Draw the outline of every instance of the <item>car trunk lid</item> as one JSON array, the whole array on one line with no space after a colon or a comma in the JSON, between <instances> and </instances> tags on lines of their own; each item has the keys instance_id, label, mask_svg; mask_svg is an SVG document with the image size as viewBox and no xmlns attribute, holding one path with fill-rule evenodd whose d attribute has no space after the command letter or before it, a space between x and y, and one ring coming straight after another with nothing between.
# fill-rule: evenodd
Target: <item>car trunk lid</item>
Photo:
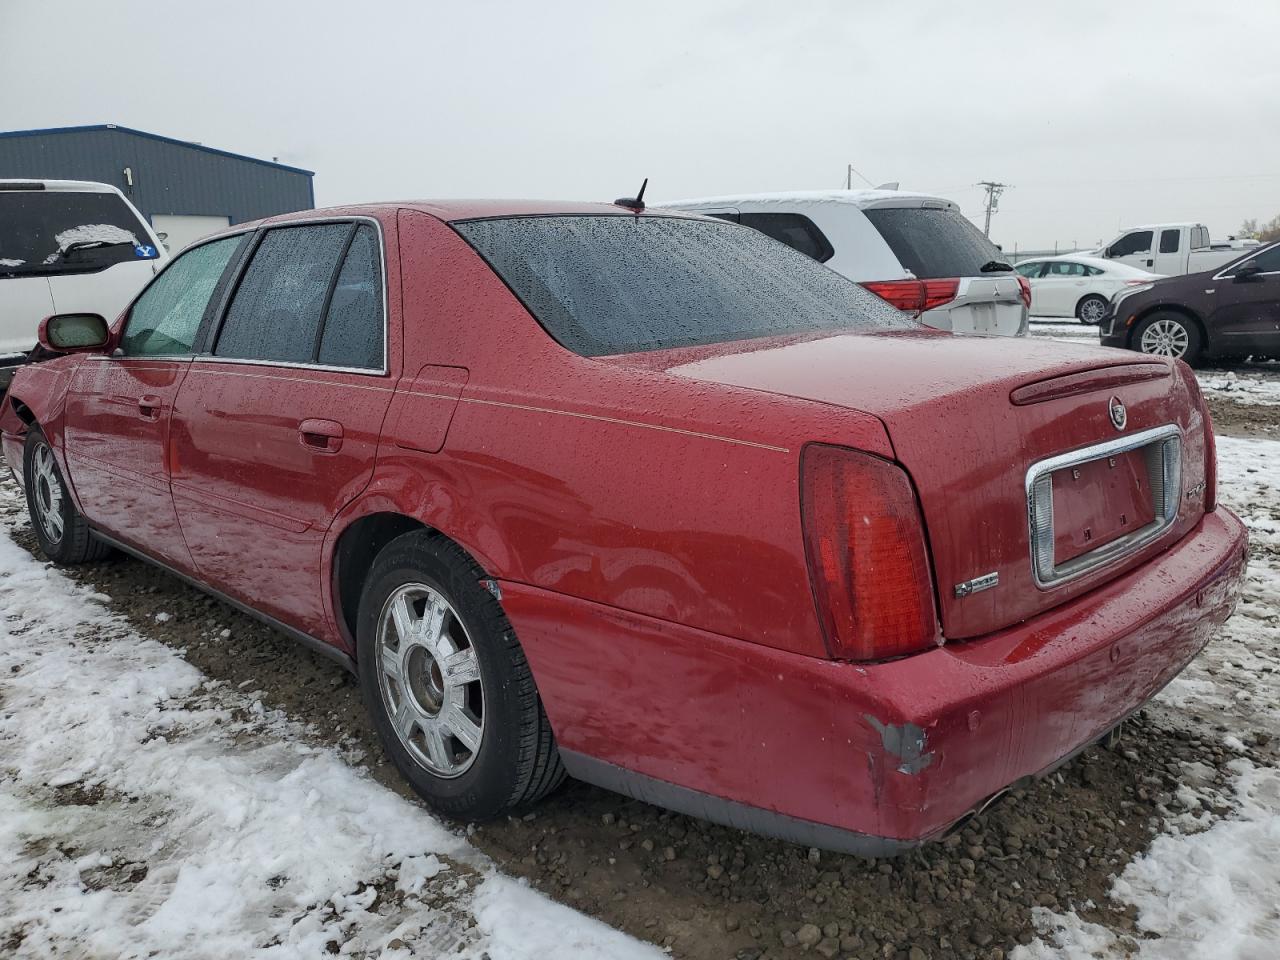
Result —
<instances>
[{"instance_id":1,"label":"car trunk lid","mask_svg":"<svg viewBox=\"0 0 1280 960\"><path fill-rule=\"evenodd\" d=\"M885 424L897 459L909 473L920 498L930 546L944 632L949 640L981 635L1025 619L1091 589L1148 559L1191 528L1203 512L1203 501L1185 493L1204 489L1203 418L1184 377L1165 361L1136 361L1129 355L1095 348L1035 341L956 338L920 332L907 334L847 335L774 343L732 344L639 361L679 376L761 390L872 413ZM1042 479L1041 514L1053 512L1048 548L1032 541L1033 479ZM1148 526L1171 503L1172 515L1153 537L1125 539ZM1176 471L1163 459L1169 439L1176 443ZM1037 573L1035 546L1039 545L1042 574ZM1177 489L1156 491L1162 481Z\"/></svg>"}]
</instances>

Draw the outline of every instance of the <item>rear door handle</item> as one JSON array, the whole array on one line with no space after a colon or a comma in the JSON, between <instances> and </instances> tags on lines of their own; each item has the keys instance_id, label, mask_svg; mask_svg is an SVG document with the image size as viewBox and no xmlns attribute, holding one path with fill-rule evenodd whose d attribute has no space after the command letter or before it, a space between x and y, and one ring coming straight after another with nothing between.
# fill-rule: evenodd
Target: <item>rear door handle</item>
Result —
<instances>
[{"instance_id":1,"label":"rear door handle","mask_svg":"<svg viewBox=\"0 0 1280 960\"><path fill-rule=\"evenodd\" d=\"M160 411L162 404L161 398L153 395L142 395L137 401L139 412L142 418L148 420L155 420L159 419Z\"/></svg>"},{"instance_id":2,"label":"rear door handle","mask_svg":"<svg viewBox=\"0 0 1280 960\"><path fill-rule=\"evenodd\" d=\"M344 432L341 423L325 419L305 419L298 425L301 443L308 448L321 452L336 453L341 448Z\"/></svg>"}]
</instances>

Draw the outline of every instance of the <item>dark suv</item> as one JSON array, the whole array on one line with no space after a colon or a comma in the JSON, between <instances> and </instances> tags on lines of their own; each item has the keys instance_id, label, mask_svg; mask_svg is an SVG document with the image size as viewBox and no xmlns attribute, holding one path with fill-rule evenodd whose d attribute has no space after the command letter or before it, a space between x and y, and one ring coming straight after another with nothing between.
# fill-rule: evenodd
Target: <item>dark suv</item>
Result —
<instances>
[{"instance_id":1,"label":"dark suv","mask_svg":"<svg viewBox=\"0 0 1280 960\"><path fill-rule=\"evenodd\" d=\"M1194 365L1201 359L1255 356L1280 358L1280 242L1254 248L1217 270L1166 278L1119 292L1113 298L1100 324L1101 344L1157 355L1175 357Z\"/></svg>"}]
</instances>

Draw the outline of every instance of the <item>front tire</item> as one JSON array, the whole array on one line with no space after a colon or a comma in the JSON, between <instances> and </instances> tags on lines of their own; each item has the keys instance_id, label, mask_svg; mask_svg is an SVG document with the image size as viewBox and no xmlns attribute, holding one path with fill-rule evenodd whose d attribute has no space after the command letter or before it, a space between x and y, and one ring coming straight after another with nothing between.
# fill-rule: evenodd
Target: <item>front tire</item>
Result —
<instances>
[{"instance_id":1,"label":"front tire","mask_svg":"<svg viewBox=\"0 0 1280 960\"><path fill-rule=\"evenodd\" d=\"M94 538L88 523L75 506L63 480L60 469L48 440L39 427L33 425L28 431L24 446L24 484L30 520L42 553L50 560L58 564L70 565L101 559L110 552L110 547Z\"/></svg>"},{"instance_id":2,"label":"front tire","mask_svg":"<svg viewBox=\"0 0 1280 960\"><path fill-rule=\"evenodd\" d=\"M1134 331L1131 343L1140 352L1150 355L1181 359L1193 366L1198 362L1203 346L1202 338L1197 324L1183 314L1164 311L1152 314L1140 322Z\"/></svg>"},{"instance_id":3,"label":"front tire","mask_svg":"<svg viewBox=\"0 0 1280 960\"><path fill-rule=\"evenodd\" d=\"M485 820L536 802L558 786L565 776L555 741L523 651L496 597L481 585L484 574L466 553L447 539L416 530L392 541L374 560L361 597L357 624L358 662L363 699L388 756L415 791L435 810L466 820Z\"/></svg>"},{"instance_id":4,"label":"front tire","mask_svg":"<svg viewBox=\"0 0 1280 960\"><path fill-rule=\"evenodd\" d=\"M1108 306L1108 301L1100 295L1092 294L1084 297L1078 304L1075 311L1077 319L1084 324L1093 325L1098 325L1106 313Z\"/></svg>"}]
</instances>

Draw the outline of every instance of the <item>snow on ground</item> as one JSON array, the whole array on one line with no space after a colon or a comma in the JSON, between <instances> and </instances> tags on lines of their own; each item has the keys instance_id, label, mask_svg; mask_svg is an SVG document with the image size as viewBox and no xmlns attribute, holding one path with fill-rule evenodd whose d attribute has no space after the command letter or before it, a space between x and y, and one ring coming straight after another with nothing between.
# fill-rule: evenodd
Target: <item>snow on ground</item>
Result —
<instances>
[{"instance_id":1,"label":"snow on ground","mask_svg":"<svg viewBox=\"0 0 1280 960\"><path fill-rule=\"evenodd\" d=\"M1226 371L1208 370L1197 372L1202 391L1239 403L1269 406L1280 405L1280 364L1267 364L1270 369L1264 371Z\"/></svg>"},{"instance_id":2,"label":"snow on ground","mask_svg":"<svg viewBox=\"0 0 1280 960\"><path fill-rule=\"evenodd\" d=\"M139 636L92 594L0 535L0 844L0 956L16 958L322 958L332 954L392 958L657 958L662 954L503 876L458 833L347 765L334 749L309 745L304 730L241 692L208 680L170 648Z\"/></svg>"},{"instance_id":3,"label":"snow on ground","mask_svg":"<svg viewBox=\"0 0 1280 960\"><path fill-rule=\"evenodd\" d=\"M1080 960L1133 955L1145 960L1273 960L1280 955L1280 770L1257 766L1242 756L1227 764L1236 779L1225 796L1204 781L1203 772L1186 765L1183 798L1189 811L1166 815L1166 830L1114 880L1111 895L1115 901L1138 908L1138 928L1159 938L1123 943L1104 927L1085 921L1073 912L1062 915L1038 908L1034 918L1043 939L1014 951L1014 960ZM1186 716L1199 716L1230 731L1220 735L1201 725L1201 735L1220 736L1229 749L1244 752L1246 739L1280 737L1280 442L1219 437L1219 498L1248 524L1253 548L1243 598L1235 614L1197 660L1156 699ZM1208 808L1224 803L1235 811L1220 819Z\"/></svg>"}]
</instances>

